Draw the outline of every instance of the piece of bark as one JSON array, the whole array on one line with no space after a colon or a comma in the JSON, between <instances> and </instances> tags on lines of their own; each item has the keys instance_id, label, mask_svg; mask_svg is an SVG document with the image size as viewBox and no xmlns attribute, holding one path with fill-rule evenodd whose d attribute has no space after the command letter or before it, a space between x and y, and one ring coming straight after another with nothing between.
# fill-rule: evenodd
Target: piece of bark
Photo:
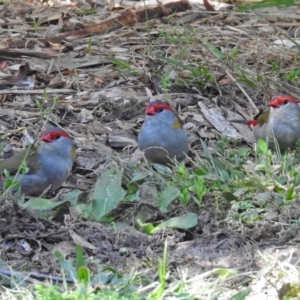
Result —
<instances>
[{"instance_id":1,"label":"piece of bark","mask_svg":"<svg viewBox=\"0 0 300 300\"><path fill-rule=\"evenodd\" d=\"M205 117L221 134L233 139L242 139L242 136L238 133L234 127L232 127L230 123L218 112L214 109L208 109L202 102L198 102L199 107L200 107L202 112Z\"/></svg>"},{"instance_id":2,"label":"piece of bark","mask_svg":"<svg viewBox=\"0 0 300 300\"><path fill-rule=\"evenodd\" d=\"M1 79L1 83L3 81L9 82L7 83L15 85L17 84L21 81L26 79L30 71L30 67L28 62L27 62L24 64L20 65L19 69L17 73L13 75L10 75L0 78Z\"/></svg>"}]
</instances>

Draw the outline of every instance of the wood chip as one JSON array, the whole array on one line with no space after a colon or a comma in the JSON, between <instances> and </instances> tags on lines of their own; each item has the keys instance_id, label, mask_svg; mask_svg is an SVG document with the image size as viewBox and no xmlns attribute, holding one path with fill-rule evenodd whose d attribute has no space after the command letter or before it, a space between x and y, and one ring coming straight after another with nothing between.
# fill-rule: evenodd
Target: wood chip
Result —
<instances>
[{"instance_id":1,"label":"wood chip","mask_svg":"<svg viewBox=\"0 0 300 300\"><path fill-rule=\"evenodd\" d=\"M201 110L205 117L221 134L233 139L242 139L242 137L221 114L214 109L208 109L202 102L198 102L198 104Z\"/></svg>"}]
</instances>

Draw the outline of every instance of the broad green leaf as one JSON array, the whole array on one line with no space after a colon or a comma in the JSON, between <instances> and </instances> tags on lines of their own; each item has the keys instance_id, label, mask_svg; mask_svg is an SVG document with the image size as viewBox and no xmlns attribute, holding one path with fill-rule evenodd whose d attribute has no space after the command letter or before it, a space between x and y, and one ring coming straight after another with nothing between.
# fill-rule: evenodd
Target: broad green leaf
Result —
<instances>
[{"instance_id":1,"label":"broad green leaf","mask_svg":"<svg viewBox=\"0 0 300 300\"><path fill-rule=\"evenodd\" d=\"M76 268L78 271L80 267L84 267L85 265L85 261L82 248L80 245L76 245ZM79 275L78 277L80 278Z\"/></svg>"},{"instance_id":2,"label":"broad green leaf","mask_svg":"<svg viewBox=\"0 0 300 300\"><path fill-rule=\"evenodd\" d=\"M10 177L10 172L5 169L3 171L4 175L6 178L10 178L11 176Z\"/></svg>"},{"instance_id":3,"label":"broad green leaf","mask_svg":"<svg viewBox=\"0 0 300 300\"><path fill-rule=\"evenodd\" d=\"M219 160L217 159L213 159L216 170L220 171L221 172L225 171L225 167L223 163Z\"/></svg>"},{"instance_id":4,"label":"broad green leaf","mask_svg":"<svg viewBox=\"0 0 300 300\"><path fill-rule=\"evenodd\" d=\"M57 207L68 201L65 200L56 202L54 202L48 199L42 198L33 198L23 204L22 203L22 207L27 208L31 210L44 211L48 211L52 210Z\"/></svg>"},{"instance_id":5,"label":"broad green leaf","mask_svg":"<svg viewBox=\"0 0 300 300\"><path fill-rule=\"evenodd\" d=\"M178 197L179 197L181 193L179 189L177 187L173 186L168 186L163 190L158 199L158 205L160 209L162 212L166 212L169 204Z\"/></svg>"},{"instance_id":6,"label":"broad green leaf","mask_svg":"<svg viewBox=\"0 0 300 300\"><path fill-rule=\"evenodd\" d=\"M76 206L74 205L78 204L78 200L79 196L82 194L82 191L78 190L72 190L72 191L64 195L64 196L63 200L65 201L69 201L72 206Z\"/></svg>"},{"instance_id":7,"label":"broad green leaf","mask_svg":"<svg viewBox=\"0 0 300 300\"><path fill-rule=\"evenodd\" d=\"M99 273L95 276L93 276L91 283L93 285L98 285L99 287L99 282L102 288L103 284L108 285L109 283L108 289L110 286L110 288L114 287L115 288L119 291L121 291L122 287L132 286L132 277L130 276L126 277L117 272L117 270L109 266L105 267L103 267L101 273ZM118 297L116 298L108 298L112 300L116 300L120 298ZM130 298L131 300L131 297L127 298L129 299ZM100 297L96 298L97 299Z\"/></svg>"},{"instance_id":8,"label":"broad green leaf","mask_svg":"<svg viewBox=\"0 0 300 300\"><path fill-rule=\"evenodd\" d=\"M206 159L210 162L214 169L215 169L214 160L207 146L203 140L201 139L200 138L201 143Z\"/></svg>"},{"instance_id":9,"label":"broad green leaf","mask_svg":"<svg viewBox=\"0 0 300 300\"><path fill-rule=\"evenodd\" d=\"M157 172L161 174L172 174L172 170L167 166L156 163L153 163L152 165Z\"/></svg>"},{"instance_id":10,"label":"broad green leaf","mask_svg":"<svg viewBox=\"0 0 300 300\"><path fill-rule=\"evenodd\" d=\"M112 210L117 207L118 203L124 199L126 193L122 187L121 188L123 170L117 169L109 169L102 173L98 178L91 196L92 208L92 214L96 220L100 220L104 216Z\"/></svg>"},{"instance_id":11,"label":"broad green leaf","mask_svg":"<svg viewBox=\"0 0 300 300\"><path fill-rule=\"evenodd\" d=\"M258 139L257 144L258 147L261 152L266 153L268 150L268 143L265 141L261 139Z\"/></svg>"},{"instance_id":12,"label":"broad green leaf","mask_svg":"<svg viewBox=\"0 0 300 300\"><path fill-rule=\"evenodd\" d=\"M72 278L77 278L77 273L74 267L73 266L71 261L66 260L63 256L59 251L55 251L55 255L58 260L61 267L67 274L67 277Z\"/></svg>"},{"instance_id":13,"label":"broad green leaf","mask_svg":"<svg viewBox=\"0 0 300 300\"><path fill-rule=\"evenodd\" d=\"M193 227L197 225L198 224L197 215L194 213L188 213L186 214L181 216L168 219L168 220L161 223L152 229L152 234L157 231L166 228L173 228L188 229Z\"/></svg>"},{"instance_id":14,"label":"broad green leaf","mask_svg":"<svg viewBox=\"0 0 300 300\"><path fill-rule=\"evenodd\" d=\"M8 178L10 179L6 179L5 182L5 186L4 184L6 191L7 189L16 190L20 190L21 186L17 181L13 181L15 180Z\"/></svg>"},{"instance_id":15,"label":"broad green leaf","mask_svg":"<svg viewBox=\"0 0 300 300\"><path fill-rule=\"evenodd\" d=\"M237 275L237 272L235 270L227 269L219 268L221 269L218 269L214 270L214 273L222 276L223 278L224 279L225 279L231 276Z\"/></svg>"},{"instance_id":16,"label":"broad green leaf","mask_svg":"<svg viewBox=\"0 0 300 300\"><path fill-rule=\"evenodd\" d=\"M248 287L249 288L244 289L244 290L239 292L230 298L230 300L242 300L247 299L246 297L251 293L252 289Z\"/></svg>"},{"instance_id":17,"label":"broad green leaf","mask_svg":"<svg viewBox=\"0 0 300 300\"><path fill-rule=\"evenodd\" d=\"M133 183L144 179L149 175L144 172L140 172L138 171L139 172L134 172L133 176L130 182L131 183Z\"/></svg>"},{"instance_id":18,"label":"broad green leaf","mask_svg":"<svg viewBox=\"0 0 300 300\"><path fill-rule=\"evenodd\" d=\"M154 232L154 228L155 228L153 224L149 223L145 223L147 224L144 224L141 226L143 230L143 232L149 235L152 235Z\"/></svg>"},{"instance_id":19,"label":"broad green leaf","mask_svg":"<svg viewBox=\"0 0 300 300\"><path fill-rule=\"evenodd\" d=\"M81 266L78 270L77 272L78 276L78 278L84 285L86 287L90 284L91 276L90 271L87 267Z\"/></svg>"},{"instance_id":20,"label":"broad green leaf","mask_svg":"<svg viewBox=\"0 0 300 300\"><path fill-rule=\"evenodd\" d=\"M294 189L294 185L292 185L288 190L286 194L286 195L285 199L288 200L293 200L295 196Z\"/></svg>"},{"instance_id":21,"label":"broad green leaf","mask_svg":"<svg viewBox=\"0 0 300 300\"><path fill-rule=\"evenodd\" d=\"M237 150L237 154L240 156L244 156L248 155L250 151L249 150L248 148L240 148Z\"/></svg>"},{"instance_id":22,"label":"broad green leaf","mask_svg":"<svg viewBox=\"0 0 300 300\"><path fill-rule=\"evenodd\" d=\"M228 172L225 170L219 170L220 178L221 178L223 182L228 182L230 180L230 176Z\"/></svg>"}]
</instances>

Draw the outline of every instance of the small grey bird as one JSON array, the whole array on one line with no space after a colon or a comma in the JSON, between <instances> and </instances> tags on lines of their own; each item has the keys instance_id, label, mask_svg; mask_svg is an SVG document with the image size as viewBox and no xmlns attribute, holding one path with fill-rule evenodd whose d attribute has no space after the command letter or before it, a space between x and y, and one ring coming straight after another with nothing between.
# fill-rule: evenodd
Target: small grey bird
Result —
<instances>
[{"instance_id":1,"label":"small grey bird","mask_svg":"<svg viewBox=\"0 0 300 300\"><path fill-rule=\"evenodd\" d=\"M183 128L180 120L176 113L172 109L169 104L161 101L153 101L148 104L145 113L146 114L144 122L138 136L138 143L140 150L144 151L146 158L153 163L165 164L172 164L172 160L182 161L186 156L189 150L188 140L186 132Z\"/></svg>"},{"instance_id":2,"label":"small grey bird","mask_svg":"<svg viewBox=\"0 0 300 300\"><path fill-rule=\"evenodd\" d=\"M300 108L296 101L293 97L286 95L277 95L272 97L271 101L267 104L271 109L261 113L252 120L234 120L233 122L246 124L252 128L254 136L256 140L261 139L270 141L272 147L274 143L274 138L276 139L281 151L288 149L293 149L296 147L296 143L300 138Z\"/></svg>"},{"instance_id":3,"label":"small grey bird","mask_svg":"<svg viewBox=\"0 0 300 300\"><path fill-rule=\"evenodd\" d=\"M51 186L51 190L58 188L66 179L71 171L75 155L75 149L73 143L69 134L60 128L56 127L48 128L42 135L40 144L36 147L30 150L27 155L28 150L23 150L14 156L0 162L0 174L2 174L5 169L10 173L11 178L18 182L21 187L21 192L27 195L39 195L43 193L43 191ZM15 176L23 161L24 157L29 170L25 175L20 173ZM0 175L0 188L2 188L7 178L4 177Z\"/></svg>"}]
</instances>

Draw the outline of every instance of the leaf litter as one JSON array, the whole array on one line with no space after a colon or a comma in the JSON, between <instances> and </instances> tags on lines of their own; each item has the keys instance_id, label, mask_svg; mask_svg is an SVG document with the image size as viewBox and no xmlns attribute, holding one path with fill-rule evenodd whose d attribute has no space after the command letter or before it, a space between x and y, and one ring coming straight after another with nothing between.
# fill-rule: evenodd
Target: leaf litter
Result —
<instances>
[{"instance_id":1,"label":"leaf litter","mask_svg":"<svg viewBox=\"0 0 300 300\"><path fill-rule=\"evenodd\" d=\"M44 123L58 124L71 133L78 151L72 175L63 188L58 191L52 200L42 202L32 199L20 205L5 196L1 201L1 246L3 256L11 268L18 269L26 262L29 270L34 269L47 274L60 275L60 269L53 252L58 251L67 257L75 257L75 244L81 245L87 255L93 256L103 263L121 270L141 269L143 257L162 257L164 239L169 240L169 265L173 268L188 268L190 277L215 267L237 268L246 271L260 264L261 260L256 251L269 251L270 255L281 245L283 255L290 252L297 239L297 230L284 234L281 224L290 219L290 215L269 214L269 218L275 222L258 224L255 228L244 225L242 233L236 223L229 222L217 208L214 195L209 193L203 198L202 208L177 208L169 214L158 209L158 192L150 193L144 185L139 188L140 201L118 202L125 195L122 180L136 177L136 184L144 176L134 171L130 161L136 151L136 137L143 120L144 107L148 100L145 87L155 91L179 109L187 128L193 154L202 155L201 138L213 149L216 140L225 135L235 138L242 136L248 145L253 146L252 134L247 128L229 124L227 120L235 115L256 114L256 108L263 107L274 92L288 93L296 97L300 94L299 88L283 77L279 80L271 79L274 63L278 63L282 71L289 72L297 56L297 45L293 46L286 37L297 37L298 15L290 8L273 9L271 13L263 10L259 13L234 13L209 7L210 14L203 3L181 1L166 6L154 4L152 19L144 20L141 11L142 3L130 2L132 13L119 5L103 8L103 3L82 1L73 6L66 6L64 2L14 1L10 6L1 6L0 23L3 29L0 33L1 84L0 89L0 128L7 153L12 154L24 147L21 128L27 128L30 136L37 137ZM149 223L164 227L164 221L191 214L197 214L197 226L191 229L168 229L147 235L133 227L133 218L140 218L141 228ZM95 219L99 219L111 210L118 227L116 231L97 222L85 221L83 217L94 213ZM32 212L39 205L53 215L50 221ZM117 22L116 16L125 21L137 11L140 22ZM299 219L298 200L293 206L293 219ZM171 88L162 85L161 73L173 84ZM172 5L181 5L176 14L172 14ZM293 260L297 260L300 251L293 249ZM120 248L128 248L129 255L121 255ZM29 80L26 87L17 85L22 80ZM100 197L103 207L92 201ZM71 185L84 190L69 191ZM90 15L85 13L89 8L95 11ZM209 69L212 77L208 76L204 67ZM11 65L18 65L17 69L10 69ZM115 175L111 169L118 166ZM245 92L253 102L247 100ZM98 27L105 24L112 27ZM73 208L75 202L79 211ZM231 78L239 78L238 83ZM180 60L178 64L171 63Z\"/></svg>"}]
</instances>

